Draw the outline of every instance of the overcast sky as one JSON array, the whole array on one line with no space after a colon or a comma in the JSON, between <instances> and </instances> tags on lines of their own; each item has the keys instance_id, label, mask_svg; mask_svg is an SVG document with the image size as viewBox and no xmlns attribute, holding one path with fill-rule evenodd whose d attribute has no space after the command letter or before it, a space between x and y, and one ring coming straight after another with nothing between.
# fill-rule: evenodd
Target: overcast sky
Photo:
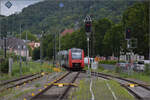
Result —
<instances>
[{"instance_id":1,"label":"overcast sky","mask_svg":"<svg viewBox=\"0 0 150 100\"><path fill-rule=\"evenodd\" d=\"M19 12L24 8L32 4L36 3L40 1L44 1L43 0L0 0L0 14L3 15L7 16L12 14L16 12ZM7 2L10 1L12 3L12 7L8 9L5 5L6 1Z\"/></svg>"}]
</instances>

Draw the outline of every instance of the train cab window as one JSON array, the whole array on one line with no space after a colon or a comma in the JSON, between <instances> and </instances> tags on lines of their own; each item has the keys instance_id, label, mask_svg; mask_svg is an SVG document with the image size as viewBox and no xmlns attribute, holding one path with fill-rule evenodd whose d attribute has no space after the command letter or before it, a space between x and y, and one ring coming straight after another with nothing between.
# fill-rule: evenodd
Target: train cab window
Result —
<instances>
[{"instance_id":1,"label":"train cab window","mask_svg":"<svg viewBox=\"0 0 150 100\"><path fill-rule=\"evenodd\" d=\"M144 64L144 61L139 61L138 64Z\"/></svg>"},{"instance_id":2,"label":"train cab window","mask_svg":"<svg viewBox=\"0 0 150 100\"><path fill-rule=\"evenodd\" d=\"M80 52L72 52L72 59L82 59L82 53Z\"/></svg>"}]
</instances>

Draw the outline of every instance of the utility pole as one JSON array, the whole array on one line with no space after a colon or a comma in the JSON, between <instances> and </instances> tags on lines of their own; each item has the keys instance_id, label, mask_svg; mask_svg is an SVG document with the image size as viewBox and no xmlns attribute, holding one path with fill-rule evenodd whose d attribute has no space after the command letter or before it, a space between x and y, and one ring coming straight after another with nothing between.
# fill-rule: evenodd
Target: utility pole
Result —
<instances>
[{"instance_id":1,"label":"utility pole","mask_svg":"<svg viewBox=\"0 0 150 100\"><path fill-rule=\"evenodd\" d=\"M58 35L59 33L59 51L58 51L60 54L60 45L61 47L60 40L60 32L62 31L59 31ZM61 66L60 57L58 56L57 58L59 62L59 66L57 66L61 68ZM57 52L57 54L58 54L58 53Z\"/></svg>"},{"instance_id":2,"label":"utility pole","mask_svg":"<svg viewBox=\"0 0 150 100\"><path fill-rule=\"evenodd\" d=\"M90 74L90 64L89 63L90 63L89 59L90 61L89 56L89 48L90 50L89 45L89 40L91 33L91 23L92 21L90 16L86 16L85 21L84 19L85 25L85 29L87 37L87 48L88 54L87 52L88 56L88 73Z\"/></svg>"},{"instance_id":3,"label":"utility pole","mask_svg":"<svg viewBox=\"0 0 150 100\"><path fill-rule=\"evenodd\" d=\"M56 34L54 34L54 66L56 63Z\"/></svg>"},{"instance_id":4,"label":"utility pole","mask_svg":"<svg viewBox=\"0 0 150 100\"><path fill-rule=\"evenodd\" d=\"M20 50L20 75L22 75L22 62L21 53L22 47L21 42L19 46ZM21 22L20 24L20 42L21 40Z\"/></svg>"},{"instance_id":5,"label":"utility pole","mask_svg":"<svg viewBox=\"0 0 150 100\"><path fill-rule=\"evenodd\" d=\"M60 14L60 18L62 15L62 13L64 5L63 3L60 3L59 6L61 10ZM60 38L61 32L61 28L59 31L59 52L60 54L61 45ZM59 66L61 69L61 64L60 57L58 58L59 60ZM63 24L61 18L58 19L60 19L60 25Z\"/></svg>"},{"instance_id":6,"label":"utility pole","mask_svg":"<svg viewBox=\"0 0 150 100\"><path fill-rule=\"evenodd\" d=\"M149 62L150 60L150 27L149 30L149 44L148 42L149 48ZM148 1L149 5L149 20L150 18L150 1ZM149 28L150 26L150 19L149 21ZM149 67L150 69L150 65L149 63Z\"/></svg>"},{"instance_id":7,"label":"utility pole","mask_svg":"<svg viewBox=\"0 0 150 100\"><path fill-rule=\"evenodd\" d=\"M59 53L60 51L60 46L61 48L60 39L60 34L61 34L59 30Z\"/></svg>"}]
</instances>

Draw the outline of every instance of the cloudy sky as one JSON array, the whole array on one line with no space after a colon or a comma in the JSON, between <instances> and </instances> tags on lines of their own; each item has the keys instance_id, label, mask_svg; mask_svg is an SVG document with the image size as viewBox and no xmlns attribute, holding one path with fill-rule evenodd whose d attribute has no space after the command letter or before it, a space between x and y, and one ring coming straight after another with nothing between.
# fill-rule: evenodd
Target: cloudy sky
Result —
<instances>
[{"instance_id":1,"label":"cloudy sky","mask_svg":"<svg viewBox=\"0 0 150 100\"><path fill-rule=\"evenodd\" d=\"M35 3L36 3L44 0L1 0L0 1L0 14L3 15L7 16L12 14L16 12L20 12L23 8ZM10 1L12 4L11 8L8 9L5 5L6 1L7 2Z\"/></svg>"}]
</instances>

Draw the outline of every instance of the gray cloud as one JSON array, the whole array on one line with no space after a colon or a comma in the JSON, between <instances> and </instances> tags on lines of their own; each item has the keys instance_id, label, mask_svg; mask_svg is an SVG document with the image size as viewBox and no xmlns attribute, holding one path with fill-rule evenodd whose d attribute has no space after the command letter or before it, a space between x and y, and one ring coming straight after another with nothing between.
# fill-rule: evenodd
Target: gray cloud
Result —
<instances>
[{"instance_id":1,"label":"gray cloud","mask_svg":"<svg viewBox=\"0 0 150 100\"><path fill-rule=\"evenodd\" d=\"M43 0L0 0L0 14L3 15L8 16L16 12L21 12L22 9L30 5L38 2L43 1ZM7 2L10 1L12 3L12 7L8 9L5 5L6 1Z\"/></svg>"}]
</instances>

